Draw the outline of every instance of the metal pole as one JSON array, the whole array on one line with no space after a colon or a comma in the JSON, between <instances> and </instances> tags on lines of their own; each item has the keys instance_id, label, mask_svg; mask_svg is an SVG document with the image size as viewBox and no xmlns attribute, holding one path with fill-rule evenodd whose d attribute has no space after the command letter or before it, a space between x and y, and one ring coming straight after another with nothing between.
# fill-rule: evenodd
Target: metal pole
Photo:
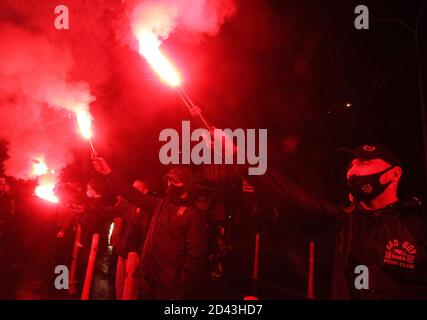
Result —
<instances>
[{"instance_id":1,"label":"metal pole","mask_svg":"<svg viewBox=\"0 0 427 320\"><path fill-rule=\"evenodd\" d=\"M423 3L423 4L418 14L414 28L405 22L397 19L375 19L375 21L384 22L393 22L404 27L405 29L409 31L413 39L416 53L417 68L418 78L418 90L419 92L420 110L423 140L424 158L424 162L425 184L427 188L427 118L427 114L425 104L424 88L423 84L422 69L422 64L418 33L422 15L427 4L427 1Z\"/></svg>"},{"instance_id":2,"label":"metal pole","mask_svg":"<svg viewBox=\"0 0 427 320\"><path fill-rule=\"evenodd\" d=\"M80 245L81 231L81 226L82 225L78 224L76 230L76 232L74 244L72 258L70 273L69 278L69 294L73 295L77 292L76 285L76 275L77 265L78 255L80 250L81 244Z\"/></svg>"},{"instance_id":3,"label":"metal pole","mask_svg":"<svg viewBox=\"0 0 427 320\"><path fill-rule=\"evenodd\" d=\"M126 273L123 291L123 296L120 298L123 300L134 300L136 299L135 290L136 292L135 286L136 284L134 278L134 273L136 269L137 265L138 255L136 252L129 252L128 255L126 266Z\"/></svg>"},{"instance_id":4,"label":"metal pole","mask_svg":"<svg viewBox=\"0 0 427 320\"><path fill-rule=\"evenodd\" d=\"M95 149L91 138L88 139L92 152L92 155L96 155L96 151Z\"/></svg>"},{"instance_id":5,"label":"metal pole","mask_svg":"<svg viewBox=\"0 0 427 320\"><path fill-rule=\"evenodd\" d=\"M427 185L427 122L426 117L425 102L423 86L421 63L421 60L419 46L418 41L416 41L417 60L418 70L418 79L419 91L420 107L420 111L422 119L422 132L423 136L424 158L424 163L425 177L426 187Z\"/></svg>"},{"instance_id":6,"label":"metal pole","mask_svg":"<svg viewBox=\"0 0 427 320\"><path fill-rule=\"evenodd\" d=\"M254 256L253 265L252 279L255 280L259 279L258 278L259 268L260 245L260 233L256 233L255 238Z\"/></svg>"},{"instance_id":7,"label":"metal pole","mask_svg":"<svg viewBox=\"0 0 427 320\"><path fill-rule=\"evenodd\" d=\"M424 158L425 182L427 188L427 124L424 91L422 73L422 67L421 54L420 50L418 33L419 29L419 26L423 12L427 4L427 2L424 2L418 15L417 18L413 34L415 42L416 55L417 59L418 79L419 91L420 107L420 111L422 119L423 147L424 145Z\"/></svg>"},{"instance_id":8,"label":"metal pole","mask_svg":"<svg viewBox=\"0 0 427 320\"><path fill-rule=\"evenodd\" d=\"M81 297L81 300L88 300L90 299L90 295L95 265L98 248L99 239L100 235L98 234L94 234L92 238L91 250L90 253L89 257L88 262L84 284Z\"/></svg>"},{"instance_id":9,"label":"metal pole","mask_svg":"<svg viewBox=\"0 0 427 320\"><path fill-rule=\"evenodd\" d=\"M308 275L307 294L307 298L310 299L315 299L314 288L314 282L315 262L315 242L311 239L309 246L309 268Z\"/></svg>"},{"instance_id":10,"label":"metal pole","mask_svg":"<svg viewBox=\"0 0 427 320\"><path fill-rule=\"evenodd\" d=\"M188 109L191 115L198 121L200 125L204 126L208 131L212 130L212 128L207 120L203 115L200 108L196 105L195 105L191 99L184 90L183 88L179 87L178 86L177 91L177 92L180 97Z\"/></svg>"},{"instance_id":11,"label":"metal pole","mask_svg":"<svg viewBox=\"0 0 427 320\"><path fill-rule=\"evenodd\" d=\"M258 231L255 236L254 257L253 263L252 280L252 294L255 296L257 294L258 282L259 271L260 245L260 234Z\"/></svg>"}]
</instances>

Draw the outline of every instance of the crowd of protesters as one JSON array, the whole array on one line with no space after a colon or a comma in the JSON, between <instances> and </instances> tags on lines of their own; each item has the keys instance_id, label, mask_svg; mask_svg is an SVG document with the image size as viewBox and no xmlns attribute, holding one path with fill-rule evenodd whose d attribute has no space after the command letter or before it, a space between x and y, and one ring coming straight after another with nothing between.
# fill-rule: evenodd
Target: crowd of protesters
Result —
<instances>
[{"instance_id":1,"label":"crowd of protesters","mask_svg":"<svg viewBox=\"0 0 427 320\"><path fill-rule=\"evenodd\" d=\"M38 198L33 193L34 183L0 180L0 210L1 298L38 298L32 291L53 292L54 267L58 265L70 266L74 246L79 247L75 279L76 297L81 293L84 284L93 234L100 234L97 253L98 267L95 267L95 278L101 274L100 269L107 268L108 272L104 274L111 292L104 298L121 299L123 294L128 254L134 252L140 257L135 277L139 277L132 298L157 299L181 299L193 297L207 266L207 207L203 205L209 196L199 198L194 189L195 183L191 170L179 166L169 171L163 178L155 179L138 179L128 185L117 174L104 179L98 175L84 184L77 181L62 181L57 185L56 192L60 200L59 204L53 204ZM41 266L34 273L34 265L40 262ZM162 179L165 186L166 191L159 187ZM76 240L77 227L81 232ZM20 203L20 208L15 208L15 202ZM110 261L106 267L105 256Z\"/></svg>"},{"instance_id":2,"label":"crowd of protesters","mask_svg":"<svg viewBox=\"0 0 427 320\"><path fill-rule=\"evenodd\" d=\"M204 297L199 288L208 272L212 278L221 277L228 248L226 226L230 204L214 196L215 184L197 182L190 168L182 166L172 168L161 178L164 189L148 179L138 179L129 184L102 157L93 156L93 168L95 177L84 186L76 182L61 182L56 189L62 201L60 205L28 205L28 199L35 199L29 188L18 187L6 178L0 178L0 221L1 295L7 298L25 297L25 283L30 280L51 285L55 275L51 273L54 265L70 265L76 231L80 227L81 234L77 244L80 249L76 273L77 293L81 292L90 253L92 235L99 234L98 260L112 250L109 266L114 272L110 286L115 289L109 298L122 300L129 253L134 252L138 257L136 270L133 275L136 284L131 299L187 299ZM349 157L346 177L349 197L347 206L337 206L297 186L282 173L271 167L263 177L243 177L238 167L235 172L244 189L266 190L277 206L271 209L275 221L281 215L278 208L285 203L294 203L305 218L305 222L317 224L322 220L329 220L337 228L335 252L331 257L332 297L338 299L364 299L427 298L427 220L421 202L415 198L400 199L397 191L403 171L400 160L384 146L365 145L343 150ZM368 283L359 288L354 286L357 266L365 266L369 272ZM31 277L26 277L19 259L31 264ZM236 212L246 209L253 216L259 208L257 204L249 208L234 208ZM216 261L216 269L208 268L208 260ZM238 224L239 215L233 217L233 223Z\"/></svg>"}]
</instances>

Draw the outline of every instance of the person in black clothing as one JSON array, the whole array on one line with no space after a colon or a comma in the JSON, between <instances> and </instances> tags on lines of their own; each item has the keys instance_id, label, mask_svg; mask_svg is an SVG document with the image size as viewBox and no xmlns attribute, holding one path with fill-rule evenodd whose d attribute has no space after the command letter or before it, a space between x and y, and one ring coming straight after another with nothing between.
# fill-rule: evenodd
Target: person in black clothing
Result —
<instances>
[{"instance_id":1,"label":"person in black clothing","mask_svg":"<svg viewBox=\"0 0 427 320\"><path fill-rule=\"evenodd\" d=\"M93 234L99 234L100 236L98 244L97 261L105 254L108 246L108 233L114 210L109 206L107 205L105 197L106 189L104 185L98 181L92 179L87 185L86 193L87 197L86 201L78 213L77 222L81 227L81 235L80 240L81 248L79 255L77 270L77 279L78 287L82 287L86 272Z\"/></svg>"},{"instance_id":2,"label":"person in black clothing","mask_svg":"<svg viewBox=\"0 0 427 320\"><path fill-rule=\"evenodd\" d=\"M12 198L10 187L5 177L0 177L0 242L8 231L10 221L13 214L14 208L14 202Z\"/></svg>"},{"instance_id":3,"label":"person in black clothing","mask_svg":"<svg viewBox=\"0 0 427 320\"><path fill-rule=\"evenodd\" d=\"M351 155L352 159L347 170L347 182L352 203L349 207L339 207L309 193L294 184L279 172L272 169L258 181L269 188L276 196L284 201L291 201L310 213L312 218L331 218L339 228L336 244L332 282L332 299L427 299L427 219L421 203L417 199L399 200L397 192L402 170L399 160L385 147L377 145L364 145L353 149L341 149ZM358 274L355 269L359 266L367 266L369 283L356 287L355 281Z\"/></svg>"},{"instance_id":4,"label":"person in black clothing","mask_svg":"<svg viewBox=\"0 0 427 320\"><path fill-rule=\"evenodd\" d=\"M12 225L12 219L14 215L14 200L12 196L10 186L5 177L0 177L0 299L9 298L11 297L12 285L11 277L13 261L15 257L16 248L13 246L14 242L12 238L13 234Z\"/></svg>"},{"instance_id":5,"label":"person in black clothing","mask_svg":"<svg viewBox=\"0 0 427 320\"><path fill-rule=\"evenodd\" d=\"M177 167L169 171L165 178L167 196L158 198L148 195L144 195L123 183L117 174L113 172L105 160L95 156L93 162L95 170L107 177L111 185L123 196L140 208L144 212L152 212L152 218L142 253L137 273L141 298L148 299L186 299L191 298L201 278L206 259L207 241L205 217L195 207L191 196L193 180L191 171L184 167Z\"/></svg>"},{"instance_id":6,"label":"person in black clothing","mask_svg":"<svg viewBox=\"0 0 427 320\"><path fill-rule=\"evenodd\" d=\"M142 212L141 209L120 196L118 196L118 200L115 206L121 211L119 219L115 219L114 231L111 237L111 243L115 238L115 242L113 245L118 256L117 262L115 287L116 291L116 299L121 300L123 293L126 270L128 255L131 252L136 252L140 256L148 230L151 219L151 213L147 212ZM139 179L134 182L133 187L146 196L149 192L148 185ZM137 293L135 292L132 298L136 298ZM115 222L119 222L117 226Z\"/></svg>"},{"instance_id":7,"label":"person in black clothing","mask_svg":"<svg viewBox=\"0 0 427 320\"><path fill-rule=\"evenodd\" d=\"M86 196L84 192L83 187L78 181L69 181L67 182L61 181L55 190L61 200L61 203L58 210L57 221L57 228L55 244L55 265L70 265L71 261L75 236L73 230L76 226L78 217L84 210L83 204L86 200Z\"/></svg>"}]
</instances>

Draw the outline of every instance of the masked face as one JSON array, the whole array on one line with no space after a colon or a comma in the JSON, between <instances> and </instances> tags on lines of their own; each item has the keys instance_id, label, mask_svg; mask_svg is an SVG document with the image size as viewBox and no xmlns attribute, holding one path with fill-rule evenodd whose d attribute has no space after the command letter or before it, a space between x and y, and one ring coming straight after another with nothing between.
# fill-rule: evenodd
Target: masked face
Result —
<instances>
[{"instance_id":1,"label":"masked face","mask_svg":"<svg viewBox=\"0 0 427 320\"><path fill-rule=\"evenodd\" d=\"M392 183L392 181L382 184L380 180L382 175L395 167L390 167L375 174L363 175L351 175L347 180L347 184L350 192L356 200L365 202L370 201L374 199L384 192L388 186Z\"/></svg>"},{"instance_id":2,"label":"masked face","mask_svg":"<svg viewBox=\"0 0 427 320\"><path fill-rule=\"evenodd\" d=\"M166 192L168 196L168 197L175 198L180 198L185 194L186 190L186 189L183 183L182 182L174 181L170 179L166 179Z\"/></svg>"}]
</instances>

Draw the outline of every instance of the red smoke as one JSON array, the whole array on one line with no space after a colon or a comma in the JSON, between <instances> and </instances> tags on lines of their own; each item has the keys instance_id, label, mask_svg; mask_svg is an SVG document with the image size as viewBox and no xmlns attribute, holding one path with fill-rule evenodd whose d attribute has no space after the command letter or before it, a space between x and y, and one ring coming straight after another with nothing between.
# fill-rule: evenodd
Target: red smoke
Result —
<instances>
[{"instance_id":1,"label":"red smoke","mask_svg":"<svg viewBox=\"0 0 427 320\"><path fill-rule=\"evenodd\" d=\"M141 2L132 10L131 19L131 28L139 44L139 51L158 74L166 83L173 87L181 85L181 78L177 70L160 49L161 42L169 37L170 34L179 26L184 28L188 31L211 35L215 35L224 21L235 13L236 9L234 2L231 0L213 0L209 1L205 0L150 0Z\"/></svg>"},{"instance_id":2,"label":"red smoke","mask_svg":"<svg viewBox=\"0 0 427 320\"><path fill-rule=\"evenodd\" d=\"M237 8L234 0L143 0L138 3L132 11L131 19L133 28L137 27L146 29L151 32L155 33L160 39L167 39L172 32L178 27L184 28L187 31L201 33L213 36L217 34L221 26L226 20L234 15Z\"/></svg>"},{"instance_id":3,"label":"red smoke","mask_svg":"<svg viewBox=\"0 0 427 320\"><path fill-rule=\"evenodd\" d=\"M73 67L74 62L70 54L54 45L45 37L8 24L2 24L0 28L0 100L4 111L0 115L0 135L9 142L9 159L6 163L6 174L21 178L30 178L33 160L38 157L43 157L49 167L56 170L65 165L71 160L71 150L78 137L76 133L77 128L74 111L89 109L89 103L95 99L90 93L88 84L84 82L74 82L69 80L69 74Z\"/></svg>"},{"instance_id":4,"label":"red smoke","mask_svg":"<svg viewBox=\"0 0 427 320\"><path fill-rule=\"evenodd\" d=\"M0 137L8 140L10 159L5 163L6 174L21 178L30 178L33 160L42 156L48 167L58 173L59 169L72 161L73 150L79 146L87 147L79 134L74 112L81 110L87 111L95 96L99 97L95 106L101 114L95 114L95 120L105 120L94 129L106 128L105 137L111 134L108 144L114 148L114 130L131 111L132 107L151 103L147 97L148 91L142 95L134 95L132 85L140 92L142 87L136 87L140 74L134 77L135 81L130 83L117 76L137 71L136 65L127 66L125 61L132 61L132 56L120 46L129 43L128 39L133 37L131 30L135 18L153 10L160 10L162 16L160 20L164 33L156 33L162 41L178 28L181 35L189 34L189 39L195 34L216 35L222 24L236 12L235 0L155 0L150 1L116 0L109 1L99 0L70 0L65 2L70 12L70 30L59 31L54 28L54 9L56 4L49 1L30 2L26 1L5 0L0 3L0 105L2 109L0 116ZM95 135L95 143L102 144L101 137ZM110 112L121 117L107 116ZM140 108L141 114L149 111ZM129 15L130 21L126 15L126 9ZM141 125L135 122L134 127Z\"/></svg>"}]
</instances>

